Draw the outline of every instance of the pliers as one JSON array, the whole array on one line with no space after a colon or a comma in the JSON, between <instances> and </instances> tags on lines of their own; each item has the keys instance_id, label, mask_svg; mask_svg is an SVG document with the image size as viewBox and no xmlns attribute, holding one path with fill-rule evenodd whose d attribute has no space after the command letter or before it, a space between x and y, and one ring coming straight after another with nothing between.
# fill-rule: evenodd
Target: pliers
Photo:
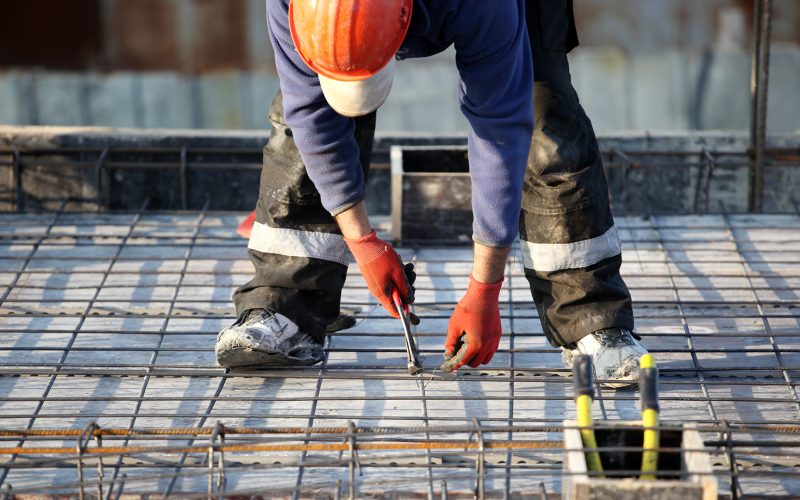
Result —
<instances>
[{"instance_id":1,"label":"pliers","mask_svg":"<svg viewBox=\"0 0 800 500\"><path fill-rule=\"evenodd\" d=\"M422 371L422 365L419 359L419 355L416 344L411 332L411 325L409 317L408 305L403 303L400 297L398 290L394 289L392 296L395 306L402 322L404 331L407 355L407 368L410 375L416 375Z\"/></svg>"}]
</instances>

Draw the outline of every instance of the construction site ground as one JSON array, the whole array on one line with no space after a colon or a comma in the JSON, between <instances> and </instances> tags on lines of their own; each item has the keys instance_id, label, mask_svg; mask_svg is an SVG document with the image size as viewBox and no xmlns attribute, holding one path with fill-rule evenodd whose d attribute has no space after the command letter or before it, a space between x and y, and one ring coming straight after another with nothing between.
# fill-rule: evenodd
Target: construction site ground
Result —
<instances>
[{"instance_id":1,"label":"construction site ground","mask_svg":"<svg viewBox=\"0 0 800 500\"><path fill-rule=\"evenodd\" d=\"M570 374L544 336L522 267L518 246L513 250L500 300L504 337L491 365L450 375L438 371L449 315L468 284L472 250L465 246L403 246L397 251L417 265L415 313L423 319L415 331L425 369L418 377L407 374L402 328L371 297L354 263L350 267L341 307L356 314L357 325L328 337L323 363L307 368L230 372L215 365L214 346L217 333L236 319L230 294L252 276L245 241L234 233L242 213L203 212L142 213L50 213L0 215L0 448L0 492L94 494L208 494L209 490L288 498L358 496L429 494L471 492L481 480L488 495L558 495L562 480L561 422L575 417ZM800 495L800 398L800 215L720 215L617 217L617 224L623 243L623 275L633 295L637 332L660 366L661 419L709 426L701 435L711 446L713 469L722 495ZM464 429L478 425L490 429L479 439L541 443L476 454L476 448L368 450L353 451L362 443L448 441L476 444L478 437ZM596 419L639 419L638 391L603 389L594 402ZM222 421L226 443L258 443L266 446L208 452L209 430ZM102 442L79 434L91 424L121 432L103 435ZM97 458L94 447L143 447ZM741 432L712 432L714 425L743 427ZM315 434L306 428L331 429L331 434ZM31 451L15 455L8 450L21 446Z\"/></svg>"}]
</instances>

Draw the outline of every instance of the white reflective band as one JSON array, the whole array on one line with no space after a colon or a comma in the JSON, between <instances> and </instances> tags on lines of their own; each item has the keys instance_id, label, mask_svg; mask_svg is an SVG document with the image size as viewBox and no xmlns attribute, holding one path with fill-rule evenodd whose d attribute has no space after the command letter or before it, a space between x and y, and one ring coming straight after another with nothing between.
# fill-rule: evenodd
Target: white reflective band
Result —
<instances>
[{"instance_id":1,"label":"white reflective band","mask_svg":"<svg viewBox=\"0 0 800 500\"><path fill-rule=\"evenodd\" d=\"M621 250L621 244L616 227L612 226L607 232L600 236L585 240L569 243L559 244L534 243L521 240L521 247L524 268L547 272L569 269L585 268L607 258L620 254Z\"/></svg>"},{"instance_id":2,"label":"white reflective band","mask_svg":"<svg viewBox=\"0 0 800 500\"><path fill-rule=\"evenodd\" d=\"M348 266L351 256L341 235L319 232L312 232L281 228L275 228L255 221L248 245L249 249L261 252L289 256L315 258L336 262Z\"/></svg>"}]
</instances>

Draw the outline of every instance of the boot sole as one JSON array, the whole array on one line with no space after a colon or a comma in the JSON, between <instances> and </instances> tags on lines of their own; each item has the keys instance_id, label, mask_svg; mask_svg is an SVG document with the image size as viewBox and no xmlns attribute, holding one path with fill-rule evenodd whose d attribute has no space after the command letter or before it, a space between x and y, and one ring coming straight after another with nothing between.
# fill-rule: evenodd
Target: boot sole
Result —
<instances>
[{"instance_id":1,"label":"boot sole","mask_svg":"<svg viewBox=\"0 0 800 500\"><path fill-rule=\"evenodd\" d=\"M225 368L256 368L267 369L277 367L302 366L310 366L321 362L322 358L317 359L311 358L307 359L293 358L280 353L275 353L259 351L243 348L232 348L223 350L216 353L218 364Z\"/></svg>"}]
</instances>

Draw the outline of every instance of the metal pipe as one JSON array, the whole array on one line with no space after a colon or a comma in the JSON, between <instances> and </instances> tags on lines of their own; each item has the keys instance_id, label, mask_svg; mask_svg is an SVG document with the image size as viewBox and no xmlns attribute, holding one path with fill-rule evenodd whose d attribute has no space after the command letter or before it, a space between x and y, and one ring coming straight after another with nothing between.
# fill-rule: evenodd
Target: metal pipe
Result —
<instances>
[{"instance_id":1,"label":"metal pipe","mask_svg":"<svg viewBox=\"0 0 800 500\"><path fill-rule=\"evenodd\" d=\"M181 149L180 158L180 166L179 170L180 184L180 191L181 209L185 211L188 207L188 190L187 167L187 149L185 146Z\"/></svg>"},{"instance_id":2,"label":"metal pipe","mask_svg":"<svg viewBox=\"0 0 800 500\"><path fill-rule=\"evenodd\" d=\"M757 212L763 212L765 150L766 145L768 90L772 11L772 0L757 0L755 4L753 54L751 68L751 149L753 156L753 164L751 172L749 207L750 211Z\"/></svg>"},{"instance_id":3,"label":"metal pipe","mask_svg":"<svg viewBox=\"0 0 800 500\"><path fill-rule=\"evenodd\" d=\"M25 207L25 201L22 177L22 163L19 150L14 146L12 146L12 168L14 183L14 187L16 195L15 200L15 205L18 213L24 211Z\"/></svg>"}]
</instances>

